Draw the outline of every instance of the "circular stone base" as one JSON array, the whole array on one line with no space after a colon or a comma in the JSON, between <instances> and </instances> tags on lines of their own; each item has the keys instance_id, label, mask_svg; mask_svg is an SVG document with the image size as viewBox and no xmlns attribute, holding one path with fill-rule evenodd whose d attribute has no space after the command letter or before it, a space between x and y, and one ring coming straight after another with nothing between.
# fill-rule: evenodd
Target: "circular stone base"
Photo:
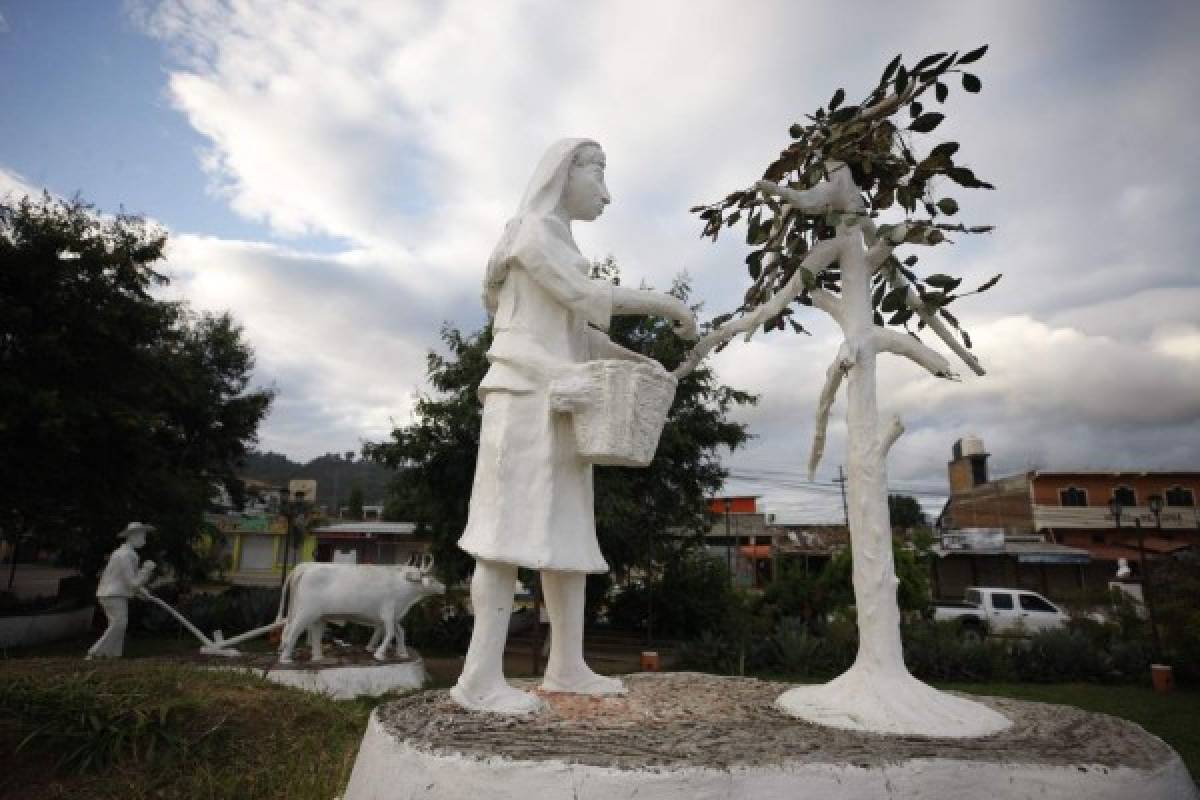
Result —
<instances>
[{"instance_id":1,"label":"circular stone base","mask_svg":"<svg viewBox=\"0 0 1200 800\"><path fill-rule=\"evenodd\" d=\"M469 712L457 707L445 691L422 692L379 707L373 714L343 800L437 799L486 797L492 800L615 800L619 798L743 798L796 800L879 797L969 800L1031 798L1195 798L1196 790L1181 759L1168 746L1133 723L1068 707L993 698L974 698L1012 719L1012 726L1000 733L974 739L879 735L824 727L791 718L772 705L788 685L748 679L676 673L627 675L628 695L617 698L543 693L548 707L534 716L511 717Z\"/></svg>"}]
</instances>

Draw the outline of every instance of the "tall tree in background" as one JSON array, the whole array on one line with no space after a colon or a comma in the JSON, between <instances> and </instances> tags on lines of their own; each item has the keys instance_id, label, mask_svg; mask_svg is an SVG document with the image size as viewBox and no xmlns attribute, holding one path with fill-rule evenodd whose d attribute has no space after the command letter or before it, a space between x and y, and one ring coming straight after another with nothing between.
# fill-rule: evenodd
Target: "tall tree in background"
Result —
<instances>
[{"instance_id":1,"label":"tall tree in background","mask_svg":"<svg viewBox=\"0 0 1200 800\"><path fill-rule=\"evenodd\" d=\"M362 520L364 516L364 494L362 488L357 485L353 485L349 493L348 506L348 510L349 518L353 520Z\"/></svg>"},{"instance_id":2,"label":"tall tree in background","mask_svg":"<svg viewBox=\"0 0 1200 800\"><path fill-rule=\"evenodd\" d=\"M726 474L718 458L721 448L735 449L747 440L745 426L727 419L733 407L754 402L754 396L719 384L709 369L699 368L680 381L654 461L645 469L597 467L594 473L597 533L602 551L615 572L651 558L652 535L670 528L699 534L705 527L704 498L720 489ZM474 473L481 417L477 389L488 368L486 352L491 343L490 328L468 335L448 326L441 333L449 354L429 353L427 374L436 394L418 397L414 424L394 430L390 441L365 445L364 456L400 470L385 511L388 518L415 521L433 538L435 557L448 577L463 577L474 562L455 546L465 526ZM669 323L654 318L616 317L609 334L615 343L658 360L669 370L682 361L690 345L675 335ZM612 260L597 265L595 275L618 279ZM686 301L689 286L679 279L671 292Z\"/></svg>"},{"instance_id":3,"label":"tall tree in background","mask_svg":"<svg viewBox=\"0 0 1200 800\"><path fill-rule=\"evenodd\" d=\"M889 521L892 528L908 529L927 525L926 517L915 497L903 494L889 494L887 499L889 514Z\"/></svg>"},{"instance_id":4,"label":"tall tree in background","mask_svg":"<svg viewBox=\"0 0 1200 800\"><path fill-rule=\"evenodd\" d=\"M218 483L225 485L236 498L242 489L234 473L271 401L271 392L247 390L254 357L237 324L227 315L194 315L180 304L156 299L150 291L169 282L154 266L162 259L166 234L135 217L104 218L79 201L64 202L48 198L0 204L0 453L0 530L7 539L52 547L64 561L94 574L116 542L114 534L133 519L159 526L150 547L181 576L201 572L205 565L193 545L203 530L203 514Z\"/></svg>"},{"instance_id":5,"label":"tall tree in background","mask_svg":"<svg viewBox=\"0 0 1200 800\"><path fill-rule=\"evenodd\" d=\"M904 430L897 416L887 428L879 424L876 391L876 359L883 352L903 356L938 378L956 378L947 359L919 339L919 332L928 328L977 375L984 371L970 350L971 340L947 307L962 296L960 279L942 274L917 276L915 254L900 261L893 251L905 244L932 246L947 242L947 234L987 232L991 228L949 222L959 211L957 200L939 193L950 183L965 188L994 188L956 160L960 144L944 140L922 153L918 138L938 128L945 114L930 109L948 99L952 77L969 93L979 92L982 83L968 67L986 53L986 45L966 53L935 53L907 67L898 55L859 103L846 104L846 91L838 89L827 104L790 128L791 142L766 168L763 179L712 204L692 209L704 220L703 234L715 240L722 229L746 219L750 285L740 307L716 321L737 331L804 329L792 316L798 308L812 307L829 315L845 337L830 367L818 404L816 431L809 463L810 479L822 455L830 407L843 380L848 381L848 506L853 555L852 574L860 636L855 665L829 684L792 689L778 700L783 709L812 721L871 731L954 736L979 735L1006 727L1007 720L986 708L937 691L913 678L904 665L886 481L886 453ZM974 291L984 291L996 283L998 275ZM886 213L894 219L885 225L879 216Z\"/></svg>"}]
</instances>

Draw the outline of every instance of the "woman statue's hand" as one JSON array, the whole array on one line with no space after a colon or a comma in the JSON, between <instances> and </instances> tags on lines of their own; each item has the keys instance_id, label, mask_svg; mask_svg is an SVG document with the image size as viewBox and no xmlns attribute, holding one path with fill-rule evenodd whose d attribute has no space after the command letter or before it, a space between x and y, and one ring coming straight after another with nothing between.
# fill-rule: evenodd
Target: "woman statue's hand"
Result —
<instances>
[{"instance_id":1,"label":"woman statue's hand","mask_svg":"<svg viewBox=\"0 0 1200 800\"><path fill-rule=\"evenodd\" d=\"M698 328L696 320L694 315L690 309L685 309L686 313L683 319L677 318L674 325L674 333L687 341L696 341L699 337Z\"/></svg>"},{"instance_id":2,"label":"woman statue's hand","mask_svg":"<svg viewBox=\"0 0 1200 800\"><path fill-rule=\"evenodd\" d=\"M698 329L694 314L686 304L672 295L641 289L635 290L617 286L612 288L614 314L644 314L663 317L675 321L674 329L677 334L688 341L698 339Z\"/></svg>"}]
</instances>

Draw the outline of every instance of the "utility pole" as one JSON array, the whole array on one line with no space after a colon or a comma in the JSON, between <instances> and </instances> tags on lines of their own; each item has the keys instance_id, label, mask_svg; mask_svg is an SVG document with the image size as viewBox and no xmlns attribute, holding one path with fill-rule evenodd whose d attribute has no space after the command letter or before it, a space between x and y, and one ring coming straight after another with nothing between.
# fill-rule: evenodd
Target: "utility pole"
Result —
<instances>
[{"instance_id":1,"label":"utility pole","mask_svg":"<svg viewBox=\"0 0 1200 800\"><path fill-rule=\"evenodd\" d=\"M841 497L844 514L844 519L847 529L849 529L848 512L848 508L846 494L846 478L844 474L843 467L839 464L838 471L838 478L834 481L840 485Z\"/></svg>"}]
</instances>

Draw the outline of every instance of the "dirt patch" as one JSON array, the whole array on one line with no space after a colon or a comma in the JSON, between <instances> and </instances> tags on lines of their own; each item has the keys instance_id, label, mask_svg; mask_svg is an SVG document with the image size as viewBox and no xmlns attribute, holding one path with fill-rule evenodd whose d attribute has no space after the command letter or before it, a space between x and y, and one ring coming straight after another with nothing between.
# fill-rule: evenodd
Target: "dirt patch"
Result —
<instances>
[{"instance_id":1,"label":"dirt patch","mask_svg":"<svg viewBox=\"0 0 1200 800\"><path fill-rule=\"evenodd\" d=\"M1165 763L1173 756L1169 747L1131 722L1070 707L997 698L972 697L1012 719L1012 728L991 736L968 740L868 734L823 727L792 718L773 708L773 702L789 685L744 678L731 678L691 673L626 675L629 693L622 697L599 698L545 693L548 709L525 718L466 712L455 704L444 690L418 693L380 707L378 714L387 731L429 752L534 761L555 761L629 769L652 767L728 767L815 763L836 763L871 767L924 758L1044 765L1089 765L1149 769Z\"/></svg>"}]
</instances>

